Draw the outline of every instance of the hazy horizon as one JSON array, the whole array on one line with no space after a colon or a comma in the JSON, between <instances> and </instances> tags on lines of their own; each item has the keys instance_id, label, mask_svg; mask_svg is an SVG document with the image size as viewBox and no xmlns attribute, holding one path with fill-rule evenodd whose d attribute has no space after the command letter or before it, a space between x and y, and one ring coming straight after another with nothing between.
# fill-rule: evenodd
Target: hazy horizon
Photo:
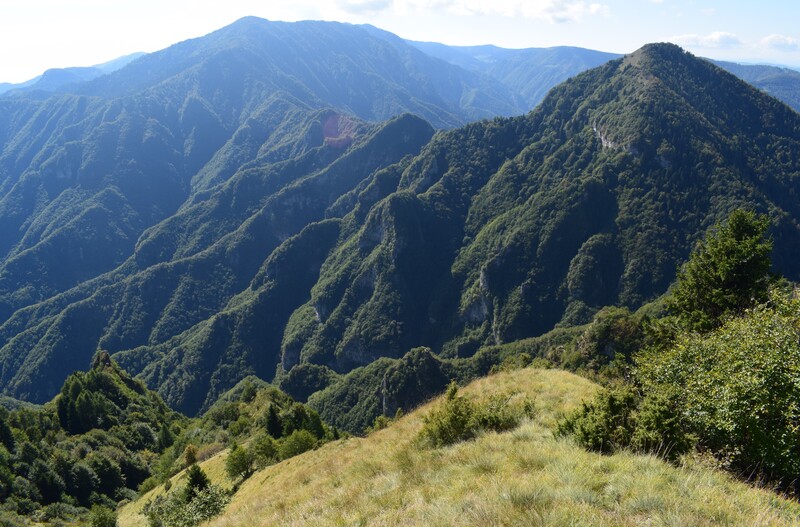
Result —
<instances>
[{"instance_id":1,"label":"hazy horizon","mask_svg":"<svg viewBox=\"0 0 800 527\"><path fill-rule=\"evenodd\" d=\"M320 5L316 2L279 0L265 4L251 0L232 0L222 3L209 0L164 2L147 0L106 3L96 0L74 0L66 4L57 0L5 1L0 20L0 82L20 83L36 77L48 69L96 65L136 52L154 52L186 39L202 36L246 16L285 21L322 20L374 25L409 40L436 42L452 45L491 44L508 48L574 46L616 53L629 53L649 42L670 41L698 55L720 60L794 67L800 66L800 34L794 22L800 17L800 5L785 0L757 6L742 1L646 0L337 0Z\"/></svg>"}]
</instances>

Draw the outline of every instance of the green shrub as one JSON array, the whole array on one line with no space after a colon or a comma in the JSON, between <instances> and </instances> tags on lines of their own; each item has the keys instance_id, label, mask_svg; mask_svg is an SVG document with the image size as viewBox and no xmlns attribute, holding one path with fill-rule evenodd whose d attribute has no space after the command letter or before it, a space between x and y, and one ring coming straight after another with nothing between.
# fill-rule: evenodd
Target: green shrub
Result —
<instances>
[{"instance_id":1,"label":"green shrub","mask_svg":"<svg viewBox=\"0 0 800 527\"><path fill-rule=\"evenodd\" d=\"M533 407L531 401L526 400L523 406L523 412L521 413L519 408L512 407L509 403L508 398L500 396L494 396L489 398L484 402L474 405L474 411L471 422L471 426L477 431L484 430L499 432L511 430L519 424L520 419L523 415L531 417L533 413Z\"/></svg>"},{"instance_id":2,"label":"green shrub","mask_svg":"<svg viewBox=\"0 0 800 527\"><path fill-rule=\"evenodd\" d=\"M372 425L368 427L364 431L366 435L369 435L380 430L387 428L391 423L392 419L382 414L376 417Z\"/></svg>"},{"instance_id":3,"label":"green shrub","mask_svg":"<svg viewBox=\"0 0 800 527\"><path fill-rule=\"evenodd\" d=\"M146 504L143 511L148 521L148 527L194 527L220 514L230 501L230 496L221 487L212 484L195 494L194 498L187 503L183 497L183 492L172 492L165 495L161 495Z\"/></svg>"},{"instance_id":4,"label":"green shrub","mask_svg":"<svg viewBox=\"0 0 800 527\"><path fill-rule=\"evenodd\" d=\"M631 387L625 385L602 391L595 398L588 402L584 402L582 406L560 423L557 430L560 435L568 435L574 438L577 443L589 450L604 453L611 453L619 449L630 446L635 426L634 413L638 405L638 397Z\"/></svg>"},{"instance_id":5,"label":"green shrub","mask_svg":"<svg viewBox=\"0 0 800 527\"><path fill-rule=\"evenodd\" d=\"M670 348L649 350L637 358L638 377L646 391L681 394L676 398L684 426L697 436L700 445L743 473L757 474L788 484L796 480L800 471L800 404L800 301L790 293L772 291L768 303L749 311L742 317L731 319L718 329L705 334L680 334Z\"/></svg>"},{"instance_id":6,"label":"green shrub","mask_svg":"<svg viewBox=\"0 0 800 527\"><path fill-rule=\"evenodd\" d=\"M485 430L501 432L515 428L523 417L533 415L533 402L526 399L519 408L511 406L507 398L493 397L482 403L477 403L457 394L458 388L454 382L449 385L443 401L440 406L424 417L424 423L418 439L423 444L433 447L445 446L474 438L478 433Z\"/></svg>"},{"instance_id":7,"label":"green shrub","mask_svg":"<svg viewBox=\"0 0 800 527\"><path fill-rule=\"evenodd\" d=\"M643 398L639 397L632 386L621 385L600 392L594 399L585 403L571 415L559 423L557 431L560 435L567 435L573 437L577 443L589 450L609 454L621 449L628 449L656 454L668 460L674 460L691 449L694 441L685 431L682 425L676 395L672 392L655 392Z\"/></svg>"},{"instance_id":8,"label":"green shrub","mask_svg":"<svg viewBox=\"0 0 800 527\"><path fill-rule=\"evenodd\" d=\"M262 468L274 463L278 456L278 452L275 440L268 433L262 433L252 440L248 448L256 466Z\"/></svg>"},{"instance_id":9,"label":"green shrub","mask_svg":"<svg viewBox=\"0 0 800 527\"><path fill-rule=\"evenodd\" d=\"M315 448L317 443L317 439L311 432L304 430L296 430L290 435L282 440L278 449L278 455L281 460L284 460Z\"/></svg>"},{"instance_id":10,"label":"green shrub","mask_svg":"<svg viewBox=\"0 0 800 527\"><path fill-rule=\"evenodd\" d=\"M98 505L94 505L91 510L89 515L91 527L117 527L117 516L116 512L108 508Z\"/></svg>"},{"instance_id":11,"label":"green shrub","mask_svg":"<svg viewBox=\"0 0 800 527\"><path fill-rule=\"evenodd\" d=\"M686 430L680 414L679 395L675 390L666 389L648 395L642 400L636 415L635 427L631 440L631 445L634 450L655 453L668 460L673 461L693 448L695 440Z\"/></svg>"},{"instance_id":12,"label":"green shrub","mask_svg":"<svg viewBox=\"0 0 800 527\"><path fill-rule=\"evenodd\" d=\"M424 417L424 424L420 434L420 441L433 447L437 447L449 445L473 438L476 432L473 420L475 409L474 405L470 400L457 395L458 389L456 383L451 383L448 387L444 400L440 407Z\"/></svg>"},{"instance_id":13,"label":"green shrub","mask_svg":"<svg viewBox=\"0 0 800 527\"><path fill-rule=\"evenodd\" d=\"M142 495L157 487L159 484L158 478L153 476L149 477L140 484L138 488L138 494Z\"/></svg>"},{"instance_id":14,"label":"green shrub","mask_svg":"<svg viewBox=\"0 0 800 527\"><path fill-rule=\"evenodd\" d=\"M81 515L82 510L70 504L62 502L55 502L43 508L41 515L41 519L50 522L54 520L59 520L74 521L75 518Z\"/></svg>"}]
</instances>

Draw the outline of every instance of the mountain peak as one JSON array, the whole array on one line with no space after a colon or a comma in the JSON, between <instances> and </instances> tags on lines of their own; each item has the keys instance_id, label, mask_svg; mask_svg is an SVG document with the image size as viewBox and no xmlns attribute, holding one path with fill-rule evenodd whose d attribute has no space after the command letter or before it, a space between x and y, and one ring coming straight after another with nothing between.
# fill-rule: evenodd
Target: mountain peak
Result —
<instances>
[{"instance_id":1,"label":"mountain peak","mask_svg":"<svg viewBox=\"0 0 800 527\"><path fill-rule=\"evenodd\" d=\"M675 44L667 42L658 42L656 43L650 43L646 44L631 54L630 56L657 58L666 59L675 59L685 55L692 55L679 46Z\"/></svg>"}]
</instances>

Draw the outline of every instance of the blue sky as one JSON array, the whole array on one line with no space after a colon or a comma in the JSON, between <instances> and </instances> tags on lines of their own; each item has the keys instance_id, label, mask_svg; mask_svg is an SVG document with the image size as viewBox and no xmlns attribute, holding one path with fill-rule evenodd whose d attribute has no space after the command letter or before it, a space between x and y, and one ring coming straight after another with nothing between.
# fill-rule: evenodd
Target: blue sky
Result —
<instances>
[{"instance_id":1,"label":"blue sky","mask_svg":"<svg viewBox=\"0 0 800 527\"><path fill-rule=\"evenodd\" d=\"M739 0L330 0L82 0L0 0L0 81L19 82L32 78L50 67L83 66L99 63L136 51L155 51L182 40L203 35L247 15L286 21L317 19L372 24L407 38L461 45L490 43L506 47L541 47L569 45L622 53L633 51L648 42L672 41L699 55L743 62L763 62L800 67L800 3L796 0L772 0L759 2Z\"/></svg>"}]
</instances>

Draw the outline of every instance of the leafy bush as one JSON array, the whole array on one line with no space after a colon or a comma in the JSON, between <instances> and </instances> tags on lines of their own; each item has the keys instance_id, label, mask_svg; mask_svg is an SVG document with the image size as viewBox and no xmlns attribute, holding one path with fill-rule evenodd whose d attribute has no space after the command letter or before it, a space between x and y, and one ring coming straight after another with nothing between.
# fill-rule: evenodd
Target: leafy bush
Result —
<instances>
[{"instance_id":1,"label":"leafy bush","mask_svg":"<svg viewBox=\"0 0 800 527\"><path fill-rule=\"evenodd\" d=\"M111 509L98 505L94 505L91 510L89 517L91 527L117 527L117 514Z\"/></svg>"},{"instance_id":2,"label":"leafy bush","mask_svg":"<svg viewBox=\"0 0 800 527\"><path fill-rule=\"evenodd\" d=\"M281 460L290 458L315 448L318 440L313 434L306 430L295 430L292 434L282 440L278 449L278 456Z\"/></svg>"},{"instance_id":3,"label":"leafy bush","mask_svg":"<svg viewBox=\"0 0 800 527\"><path fill-rule=\"evenodd\" d=\"M442 405L424 417L424 424L420 434L421 441L433 447L445 446L473 438L477 431L473 419L475 412L475 405L469 400L457 395L458 389L456 383L450 383Z\"/></svg>"},{"instance_id":4,"label":"leafy bush","mask_svg":"<svg viewBox=\"0 0 800 527\"><path fill-rule=\"evenodd\" d=\"M212 484L195 494L189 503L184 500L182 492L172 492L168 494L159 496L145 505L144 513L148 520L148 527L194 527L220 514L230 501L230 496L221 487Z\"/></svg>"},{"instance_id":5,"label":"leafy bush","mask_svg":"<svg viewBox=\"0 0 800 527\"><path fill-rule=\"evenodd\" d=\"M635 426L631 440L631 446L636 450L658 454L665 459L674 461L681 455L691 450L696 442L695 438L686 431L680 414L679 395L673 390L666 389L648 395L641 402L636 415Z\"/></svg>"},{"instance_id":6,"label":"leafy bush","mask_svg":"<svg viewBox=\"0 0 800 527\"><path fill-rule=\"evenodd\" d=\"M617 388L602 391L591 401L583 403L581 407L559 424L558 429L559 434L572 436L578 444L590 450L605 453L609 453L630 446L635 427L634 414L638 401L637 396L631 387L622 386Z\"/></svg>"},{"instance_id":7,"label":"leafy bush","mask_svg":"<svg viewBox=\"0 0 800 527\"><path fill-rule=\"evenodd\" d=\"M787 484L797 479L800 469L800 435L798 431L800 422L800 300L790 293L772 291L769 302L725 323L721 328L706 334L682 334L677 337L673 346L665 350L649 350L637 359L638 376L646 391L681 395L676 398L683 424L697 436L701 446L715 453L723 460L745 473L755 472Z\"/></svg>"},{"instance_id":8,"label":"leafy bush","mask_svg":"<svg viewBox=\"0 0 800 527\"><path fill-rule=\"evenodd\" d=\"M278 456L278 452L275 440L268 433L262 433L252 440L248 448L256 466L262 468L274 463Z\"/></svg>"},{"instance_id":9,"label":"leafy bush","mask_svg":"<svg viewBox=\"0 0 800 527\"><path fill-rule=\"evenodd\" d=\"M657 454L666 459L673 460L693 447L693 439L684 432L673 393L657 392L642 399L630 385L621 385L600 392L593 400L585 403L571 415L558 424L557 433L573 437L578 444L590 450L608 454L623 449L629 448L633 450Z\"/></svg>"},{"instance_id":10,"label":"leafy bush","mask_svg":"<svg viewBox=\"0 0 800 527\"><path fill-rule=\"evenodd\" d=\"M499 397L494 397L482 403L476 403L462 396L458 396L458 386L453 382L448 387L444 400L440 406L424 417L424 424L418 439L423 444L433 447L445 446L474 438L480 432L486 430L499 432L508 430L517 426L522 417L533 415L533 403L529 400L525 400L521 408L515 408L509 405L507 399Z\"/></svg>"}]
</instances>

